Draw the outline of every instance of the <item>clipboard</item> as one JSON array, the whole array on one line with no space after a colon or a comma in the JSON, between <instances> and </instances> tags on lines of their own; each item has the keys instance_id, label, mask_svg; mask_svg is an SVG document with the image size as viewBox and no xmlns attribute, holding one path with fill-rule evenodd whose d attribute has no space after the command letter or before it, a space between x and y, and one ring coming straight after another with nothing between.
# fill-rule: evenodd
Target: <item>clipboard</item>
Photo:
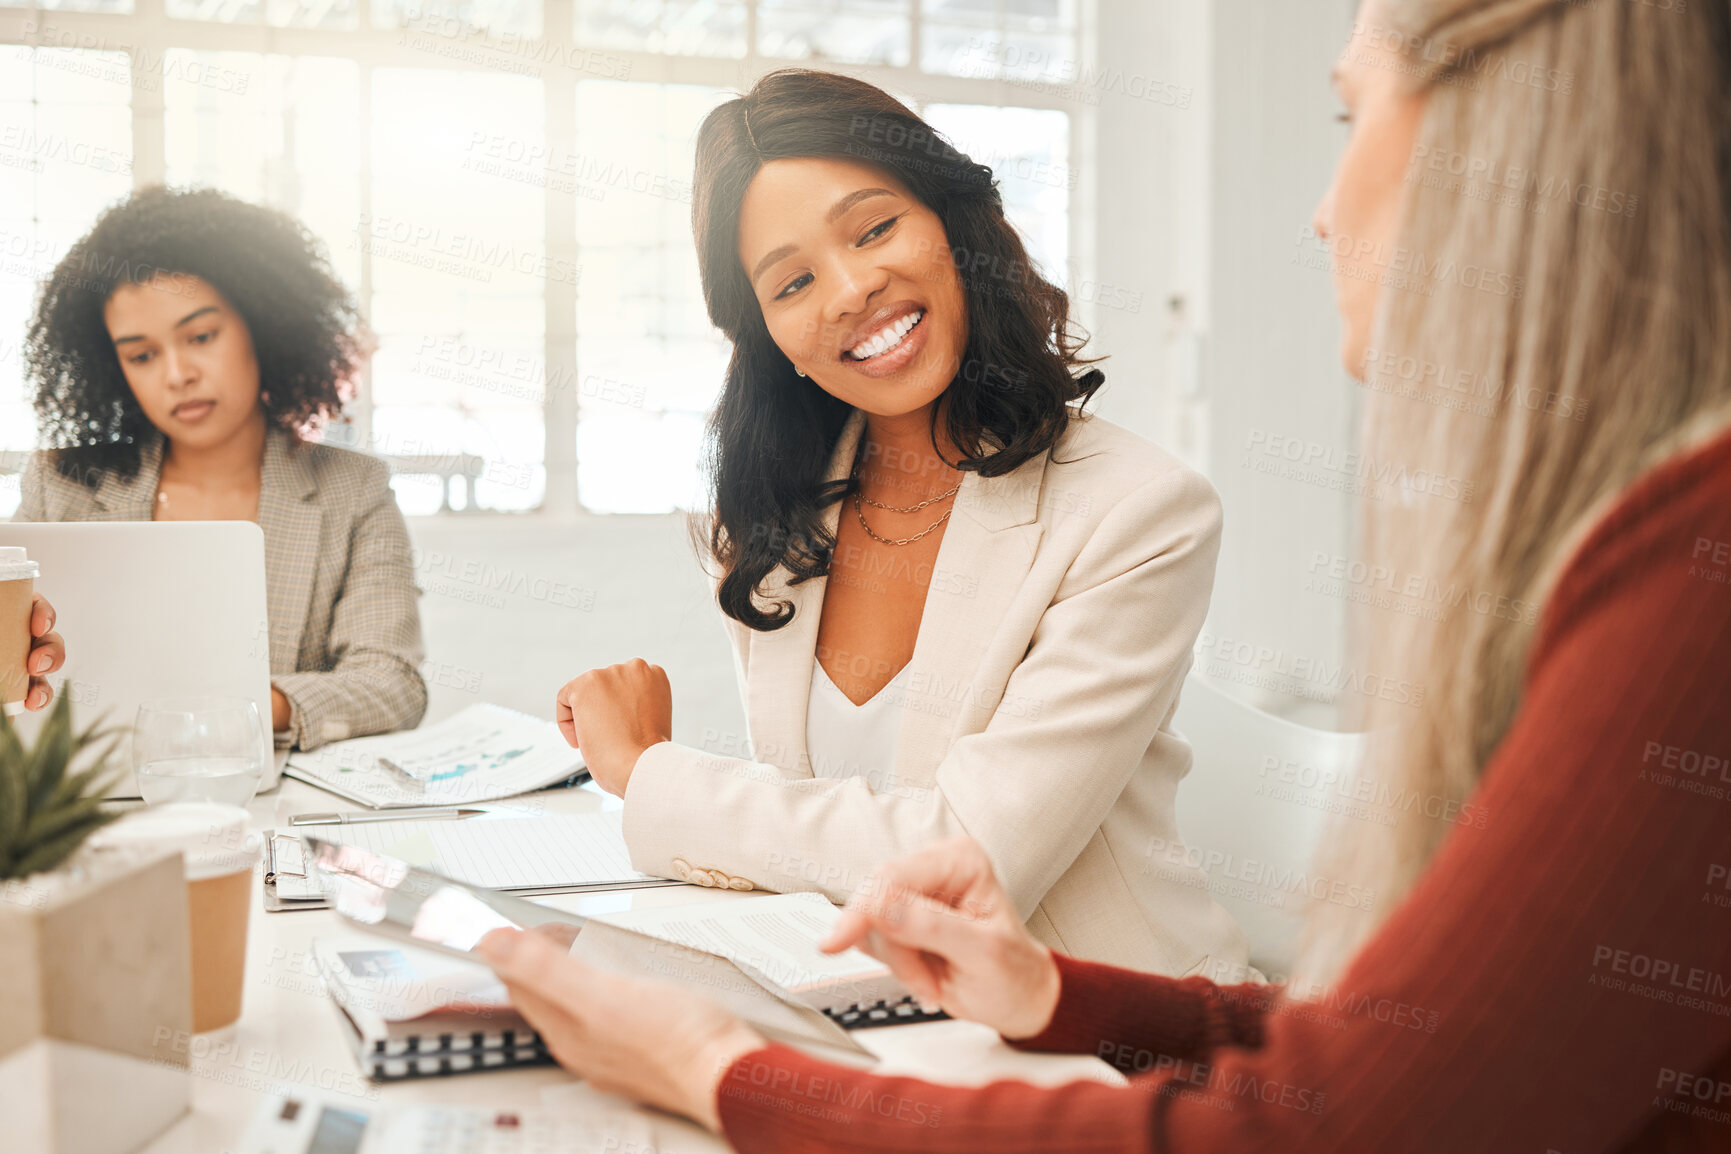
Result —
<instances>
[{"instance_id":1,"label":"clipboard","mask_svg":"<svg viewBox=\"0 0 1731 1154\"><path fill-rule=\"evenodd\" d=\"M301 838L306 833L327 841L348 841L376 851L412 844L428 864L438 864L444 854L472 862L488 857L488 841L494 838L510 849L512 862L480 862L480 867L494 866L492 876L472 878L475 884L486 884L517 896L599 892L689 884L678 880L655 877L631 870L619 828L617 810L606 813L462 821L418 819L372 822L363 825L307 826L263 831L264 871L261 902L266 913L327 909L329 903L316 887L310 853ZM541 870L535 880L513 885L506 874L525 857L533 858L537 841L545 857L563 859L531 864ZM554 880L560 874L577 880Z\"/></svg>"}]
</instances>

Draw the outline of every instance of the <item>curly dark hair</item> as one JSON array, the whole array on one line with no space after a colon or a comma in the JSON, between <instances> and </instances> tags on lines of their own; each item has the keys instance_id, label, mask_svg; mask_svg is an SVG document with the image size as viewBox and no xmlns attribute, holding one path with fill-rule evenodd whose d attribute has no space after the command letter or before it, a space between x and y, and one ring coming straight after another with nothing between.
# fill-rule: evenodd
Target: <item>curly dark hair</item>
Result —
<instances>
[{"instance_id":1,"label":"curly dark hair","mask_svg":"<svg viewBox=\"0 0 1731 1154\"><path fill-rule=\"evenodd\" d=\"M793 619L791 603L758 606L760 586L778 564L787 566L795 584L826 574L836 542L824 525L824 510L852 493L853 480L824 485L825 469L851 409L801 376L773 341L738 254L738 216L747 189L760 168L771 160L814 157L864 161L888 171L939 217L964 291L970 333L959 370L933 413L933 448L940 407L949 437L965 454L954 467L1000 477L1055 445L1067 427L1073 401L1087 404L1105 378L1080 351L1086 339L1072 324L1067 294L1042 276L1006 216L992 170L955 149L943 136L895 98L863 80L814 70L786 69L763 76L748 93L711 111L698 133L692 221L709 316L734 345L721 396L707 428L712 510L706 529L708 554L723 570L717 600L724 613L757 631L777 630Z\"/></svg>"},{"instance_id":2,"label":"curly dark hair","mask_svg":"<svg viewBox=\"0 0 1731 1154\"><path fill-rule=\"evenodd\" d=\"M159 273L195 275L215 288L242 317L249 329L259 369L261 400L272 423L291 430L339 412L358 372L368 338L354 298L338 280L313 235L293 217L211 189L173 189L155 186L141 189L103 212L89 233L71 247L41 289L25 340L24 359L40 424L40 439L61 473L94 487L106 471L130 478L139 468L141 446L157 434L132 395L103 318L105 305L119 286L146 283Z\"/></svg>"}]
</instances>

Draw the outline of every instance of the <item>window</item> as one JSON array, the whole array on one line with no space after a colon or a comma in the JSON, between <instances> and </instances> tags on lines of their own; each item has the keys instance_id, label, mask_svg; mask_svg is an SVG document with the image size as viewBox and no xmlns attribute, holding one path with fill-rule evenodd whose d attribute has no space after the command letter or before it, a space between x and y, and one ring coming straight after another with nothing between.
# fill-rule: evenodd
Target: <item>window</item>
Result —
<instances>
[{"instance_id":1,"label":"window","mask_svg":"<svg viewBox=\"0 0 1731 1154\"><path fill-rule=\"evenodd\" d=\"M1069 260L1069 194L1075 183L1069 160L1069 116L1062 111L976 105L934 104L923 109L925 118L973 160L993 167L1008 218L1020 231L1032 257L1049 279L1061 285L1066 283Z\"/></svg>"},{"instance_id":2,"label":"window","mask_svg":"<svg viewBox=\"0 0 1731 1154\"><path fill-rule=\"evenodd\" d=\"M131 64L124 54L0 46L0 319L0 452L29 450L35 446L36 423L23 382L22 343L37 289L107 203L124 196L132 184ZM16 474L0 475L0 517L10 516L19 500Z\"/></svg>"},{"instance_id":3,"label":"window","mask_svg":"<svg viewBox=\"0 0 1731 1154\"><path fill-rule=\"evenodd\" d=\"M743 57L746 53L747 10L744 0L576 0L577 42L599 48L621 49L673 55Z\"/></svg>"},{"instance_id":4,"label":"window","mask_svg":"<svg viewBox=\"0 0 1731 1154\"><path fill-rule=\"evenodd\" d=\"M167 16L181 19L236 24L258 24L262 22L274 27L351 29L358 26L356 0L163 0Z\"/></svg>"},{"instance_id":5,"label":"window","mask_svg":"<svg viewBox=\"0 0 1731 1154\"><path fill-rule=\"evenodd\" d=\"M538 509L551 491L597 512L657 512L701 504L700 435L719 390L729 350L705 314L689 228L694 135L705 113L754 76L783 65L833 66L904 91L909 67L935 74L942 99L922 112L972 156L996 169L1008 212L1048 277L1067 280L1072 175L1067 98L1054 86L1075 82L1078 0L571 0L569 18L535 0L165 0L164 16L131 17L132 0L41 0L24 31L58 47L0 46L0 455L34 446L34 423L22 392L20 344L35 285L104 207L128 193L138 168L151 181L214 186L297 215L325 245L335 271L356 293L379 342L343 424L326 436L391 457L405 511ZM12 458L0 457L0 516L17 500ZM549 444L556 459L577 465L549 488Z\"/></svg>"},{"instance_id":6,"label":"window","mask_svg":"<svg viewBox=\"0 0 1731 1154\"><path fill-rule=\"evenodd\" d=\"M545 320L542 287L547 278L577 279L577 267L546 255L542 189L511 168L489 164L491 142L538 148L544 123L540 86L526 77L412 68L384 68L373 73L372 195L349 240L370 259L373 289L370 315L380 343L373 364L372 448L383 454L449 463L461 455L479 456L485 464L475 484L475 503L484 509L521 510L538 506L544 489L544 376L532 367L543 363ZM399 477L395 484L405 511L432 512L440 506L442 481L431 474Z\"/></svg>"},{"instance_id":7,"label":"window","mask_svg":"<svg viewBox=\"0 0 1731 1154\"><path fill-rule=\"evenodd\" d=\"M925 71L969 77L1052 84L1074 83L1078 75L1075 0L925 0L922 25L921 66Z\"/></svg>"},{"instance_id":8,"label":"window","mask_svg":"<svg viewBox=\"0 0 1731 1154\"><path fill-rule=\"evenodd\" d=\"M621 512L653 512L696 507L702 502L702 478L697 468L703 423L719 392L729 349L710 324L703 301L690 225L691 181L695 135L706 113L727 96L704 87L587 81L578 84L577 153L587 189L578 197L578 238L584 266L577 311L579 494L587 508Z\"/></svg>"},{"instance_id":9,"label":"window","mask_svg":"<svg viewBox=\"0 0 1731 1154\"><path fill-rule=\"evenodd\" d=\"M759 49L765 56L790 58L815 64L838 63L906 66L910 60L909 36L911 7L909 0L761 0L759 7Z\"/></svg>"},{"instance_id":10,"label":"window","mask_svg":"<svg viewBox=\"0 0 1731 1154\"><path fill-rule=\"evenodd\" d=\"M360 284L359 249L351 242L359 214L361 138L358 121L358 66L349 60L233 52L197 52L176 49L166 54L163 86L166 181L173 186L198 185L218 188L250 201L276 206L296 216L323 242L336 272L352 290Z\"/></svg>"}]
</instances>

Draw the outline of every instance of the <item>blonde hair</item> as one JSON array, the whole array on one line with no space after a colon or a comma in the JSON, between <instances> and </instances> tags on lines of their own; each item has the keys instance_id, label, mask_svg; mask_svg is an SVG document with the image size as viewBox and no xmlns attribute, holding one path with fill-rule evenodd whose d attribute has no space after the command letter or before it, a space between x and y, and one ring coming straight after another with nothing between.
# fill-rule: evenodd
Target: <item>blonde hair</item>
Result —
<instances>
[{"instance_id":1,"label":"blonde hair","mask_svg":"<svg viewBox=\"0 0 1731 1154\"><path fill-rule=\"evenodd\" d=\"M1365 455L1454 479L1450 485L1404 486L1361 504L1359 553L1434 613L1360 608L1350 640L1362 668L1407 683L1411 692L1367 699L1357 725L1371 734L1355 797L1372 799L1379 812L1337 817L1317 872L1364 882L1377 896L1369 912L1319 903L1310 910L1292 993L1325 987L1412 887L1446 837L1466 837L1499 815L1474 810L1468 798L1517 711L1529 651L1553 582L1592 523L1642 471L1725 428L1731 392L1731 241L1724 133L1731 16L1723 0L1665 8L1608 0L1382 0L1361 18L1387 23L1369 34L1429 100L1409 176L1401 249L1418 282L1384 288L1363 373Z\"/></svg>"}]
</instances>

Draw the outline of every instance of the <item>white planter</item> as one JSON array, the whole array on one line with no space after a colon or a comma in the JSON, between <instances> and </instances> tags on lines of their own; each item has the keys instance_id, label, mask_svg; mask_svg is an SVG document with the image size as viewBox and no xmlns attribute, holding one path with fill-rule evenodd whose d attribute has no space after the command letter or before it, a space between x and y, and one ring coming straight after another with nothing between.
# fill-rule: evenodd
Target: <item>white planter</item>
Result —
<instances>
[{"instance_id":1,"label":"white planter","mask_svg":"<svg viewBox=\"0 0 1731 1154\"><path fill-rule=\"evenodd\" d=\"M0 1091L0 1118L7 1154L129 1154L148 1143L188 1110L190 1086L185 1040L191 1028L191 985L186 887L180 854L125 858L80 851L59 870L0 885Z\"/></svg>"}]
</instances>

